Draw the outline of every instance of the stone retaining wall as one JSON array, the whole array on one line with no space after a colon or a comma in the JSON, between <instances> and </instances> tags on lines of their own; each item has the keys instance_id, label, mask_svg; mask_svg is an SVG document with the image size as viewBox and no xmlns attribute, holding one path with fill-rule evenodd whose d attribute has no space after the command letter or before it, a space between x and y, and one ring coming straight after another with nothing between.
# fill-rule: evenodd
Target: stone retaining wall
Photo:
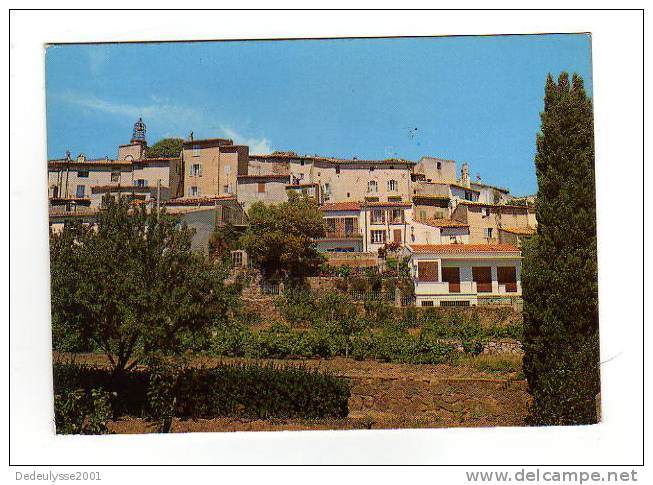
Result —
<instances>
[{"instance_id":1,"label":"stone retaining wall","mask_svg":"<svg viewBox=\"0 0 653 485\"><path fill-rule=\"evenodd\" d=\"M526 381L521 380L489 379L437 379L433 380L371 378L367 379L352 379L352 394L349 401L350 415L363 415L376 412L436 419L448 424L457 423L464 426L484 425L519 426L524 424L529 399Z\"/></svg>"}]
</instances>

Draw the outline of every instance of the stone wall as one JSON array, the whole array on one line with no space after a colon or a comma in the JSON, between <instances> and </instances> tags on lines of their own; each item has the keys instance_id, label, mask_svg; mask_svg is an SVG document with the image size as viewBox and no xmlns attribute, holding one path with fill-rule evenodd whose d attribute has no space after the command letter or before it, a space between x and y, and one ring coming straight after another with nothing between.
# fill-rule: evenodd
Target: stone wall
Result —
<instances>
[{"instance_id":1,"label":"stone wall","mask_svg":"<svg viewBox=\"0 0 653 485\"><path fill-rule=\"evenodd\" d=\"M520 426L524 424L529 399L526 380L468 378L426 379L400 378L352 378L352 393L349 403L350 415L361 415L377 413L384 413L428 418L441 421L443 426L476 426L480 425L495 426Z\"/></svg>"}]
</instances>

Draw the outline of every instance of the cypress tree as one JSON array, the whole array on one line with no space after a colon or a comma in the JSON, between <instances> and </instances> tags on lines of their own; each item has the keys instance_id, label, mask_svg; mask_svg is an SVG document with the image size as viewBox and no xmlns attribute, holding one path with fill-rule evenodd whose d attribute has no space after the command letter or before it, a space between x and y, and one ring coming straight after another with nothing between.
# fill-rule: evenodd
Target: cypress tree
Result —
<instances>
[{"instance_id":1,"label":"cypress tree","mask_svg":"<svg viewBox=\"0 0 653 485\"><path fill-rule=\"evenodd\" d=\"M537 150L535 161L538 184L536 211L538 222L537 234L525 245L522 278L524 305L524 370L532 400L528 421L534 425L592 424L598 421L597 396L600 390L598 323L598 300L593 120L592 100L586 94L582 78L574 73L570 84L568 73L562 72L556 84L549 73L545 87L544 110L541 114L541 131L537 136Z\"/></svg>"}]
</instances>

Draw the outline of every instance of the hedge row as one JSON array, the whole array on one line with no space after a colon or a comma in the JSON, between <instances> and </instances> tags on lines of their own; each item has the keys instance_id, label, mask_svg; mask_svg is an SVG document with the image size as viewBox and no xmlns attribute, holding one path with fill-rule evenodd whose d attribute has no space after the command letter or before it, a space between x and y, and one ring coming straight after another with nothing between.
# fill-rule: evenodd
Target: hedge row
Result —
<instances>
[{"instance_id":1,"label":"hedge row","mask_svg":"<svg viewBox=\"0 0 653 485\"><path fill-rule=\"evenodd\" d=\"M174 416L182 418L210 418L223 416L265 419L270 418L295 418L306 419L339 418L348 416L349 381L324 372L300 366L281 366L270 364L243 364L225 365L209 368L185 367L172 381L170 397L174 397ZM109 369L72 364L55 363L54 368L54 390L56 395L66 396L80 389L89 394L95 389L112 393L111 404L114 416L129 415L147 417L152 415L153 410L159 403L152 403L152 396L161 396L161 389L153 389L154 383L160 384L160 380L152 379L148 371L142 370L130 371L119 376L113 375Z\"/></svg>"},{"instance_id":2,"label":"hedge row","mask_svg":"<svg viewBox=\"0 0 653 485\"><path fill-rule=\"evenodd\" d=\"M446 362L450 359L454 350L453 345L426 332L414 336L400 329L385 329L380 332L364 331L354 335L348 341L346 336L323 329L315 329L304 331L293 331L288 327L278 324L267 330L255 331L244 325L235 324L217 332L210 352L216 355L238 357L261 358L306 358L344 356L348 353L352 357L358 360L372 359L387 362L416 363L436 364Z\"/></svg>"}]
</instances>

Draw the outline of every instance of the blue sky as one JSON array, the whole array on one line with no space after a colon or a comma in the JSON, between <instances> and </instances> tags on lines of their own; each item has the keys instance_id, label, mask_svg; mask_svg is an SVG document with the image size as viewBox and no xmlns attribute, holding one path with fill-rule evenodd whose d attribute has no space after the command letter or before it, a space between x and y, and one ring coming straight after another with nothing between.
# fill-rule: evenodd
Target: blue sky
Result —
<instances>
[{"instance_id":1,"label":"blue sky","mask_svg":"<svg viewBox=\"0 0 653 485\"><path fill-rule=\"evenodd\" d=\"M250 145L250 153L290 150L303 154L372 159L395 157L418 160L423 154L469 162L472 178L478 173L484 182L507 187L517 196L536 192L534 163L535 139L543 106L543 89L547 73L574 72L581 74L591 95L590 37L583 34L568 35L383 39L336 39L332 40L80 45L49 46L46 55L48 158L62 158L67 150L93 157L116 156L117 145L129 142L134 121L141 115L146 123L149 144L168 136L186 137L193 130L195 138L228 137Z\"/></svg>"}]
</instances>

